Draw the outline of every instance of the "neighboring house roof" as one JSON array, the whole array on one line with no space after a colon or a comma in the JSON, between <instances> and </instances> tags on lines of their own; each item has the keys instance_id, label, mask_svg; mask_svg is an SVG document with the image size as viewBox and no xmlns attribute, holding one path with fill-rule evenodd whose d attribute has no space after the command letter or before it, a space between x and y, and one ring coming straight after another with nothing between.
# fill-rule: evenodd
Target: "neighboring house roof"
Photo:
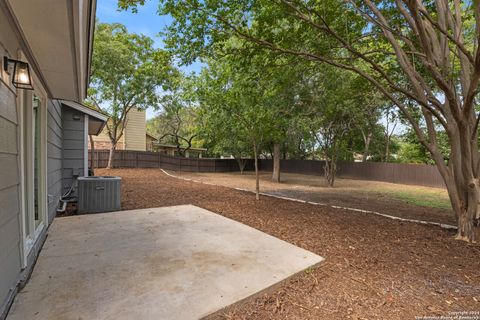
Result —
<instances>
[{"instance_id":1,"label":"neighboring house roof","mask_svg":"<svg viewBox=\"0 0 480 320\"><path fill-rule=\"evenodd\" d=\"M167 144L155 143L154 141L154 144L156 147L171 148L177 149L177 146L175 145L171 145ZM188 149L194 151L207 151L207 149L205 148L198 148L192 147Z\"/></svg>"},{"instance_id":2,"label":"neighboring house roof","mask_svg":"<svg viewBox=\"0 0 480 320\"><path fill-rule=\"evenodd\" d=\"M22 0L6 0L0 2L0 6L5 6L10 14L9 18L11 22L17 29L18 34L25 40L25 44L20 44L29 62L37 72L40 80L51 98L81 101L85 99L89 81L91 57L95 19L96 0L78 0L74 1L68 0L42 1Z\"/></svg>"},{"instance_id":3,"label":"neighboring house roof","mask_svg":"<svg viewBox=\"0 0 480 320\"><path fill-rule=\"evenodd\" d=\"M155 140L158 140L158 138L152 135L147 132L146 135L146 136L151 138Z\"/></svg>"},{"instance_id":4,"label":"neighboring house roof","mask_svg":"<svg viewBox=\"0 0 480 320\"><path fill-rule=\"evenodd\" d=\"M82 104L73 101L63 100L57 100L62 104L85 114L89 116L88 121L89 128L88 129L88 135L96 135L100 134L106 124L107 120L108 120L108 116L103 114L88 107Z\"/></svg>"}]
</instances>

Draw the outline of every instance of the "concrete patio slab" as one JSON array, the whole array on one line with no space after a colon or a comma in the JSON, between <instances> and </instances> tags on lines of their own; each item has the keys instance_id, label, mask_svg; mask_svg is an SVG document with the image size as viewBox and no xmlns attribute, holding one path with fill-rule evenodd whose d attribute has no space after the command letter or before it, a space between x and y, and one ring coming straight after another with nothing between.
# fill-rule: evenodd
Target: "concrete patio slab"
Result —
<instances>
[{"instance_id":1,"label":"concrete patio slab","mask_svg":"<svg viewBox=\"0 0 480 320\"><path fill-rule=\"evenodd\" d=\"M8 320L44 319L199 319L272 286L289 277L321 262L323 258L252 228L195 206L181 206L124 211L119 212L58 218L53 224L29 282L17 296L8 316Z\"/></svg>"}]
</instances>

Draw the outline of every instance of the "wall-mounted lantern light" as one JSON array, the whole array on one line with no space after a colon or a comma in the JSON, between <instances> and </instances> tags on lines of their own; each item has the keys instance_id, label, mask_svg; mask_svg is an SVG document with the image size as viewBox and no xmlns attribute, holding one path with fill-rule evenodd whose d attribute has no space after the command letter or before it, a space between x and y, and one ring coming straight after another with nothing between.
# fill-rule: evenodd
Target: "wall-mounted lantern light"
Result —
<instances>
[{"instance_id":1,"label":"wall-mounted lantern light","mask_svg":"<svg viewBox=\"0 0 480 320\"><path fill-rule=\"evenodd\" d=\"M10 75L9 69L9 65L13 63L13 75L12 84L17 88L31 90L33 90L29 66L27 62L20 61L18 60L10 59L4 55L4 70Z\"/></svg>"}]
</instances>

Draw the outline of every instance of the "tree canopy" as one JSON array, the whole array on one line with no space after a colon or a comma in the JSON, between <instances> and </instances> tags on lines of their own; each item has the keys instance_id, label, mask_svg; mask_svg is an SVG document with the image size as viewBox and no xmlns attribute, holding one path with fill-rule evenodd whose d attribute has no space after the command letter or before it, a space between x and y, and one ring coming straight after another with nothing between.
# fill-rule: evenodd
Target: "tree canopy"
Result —
<instances>
[{"instance_id":1,"label":"tree canopy","mask_svg":"<svg viewBox=\"0 0 480 320\"><path fill-rule=\"evenodd\" d=\"M160 0L158 13L170 15L174 20L165 30L167 48L173 52L185 63L207 57L217 59L225 55L264 56L265 50L279 59L291 57L321 65L326 65L355 74L366 81L398 110L436 165L446 184L458 224L458 239L474 241L480 225L480 212L477 208L480 197L480 159L478 147L478 94L480 75L480 8L477 1L468 2L441 0L436 1L362 0L334 0L312 1L280 0L204 1ZM144 0L119 0L119 8L135 10ZM448 148L439 148L439 139L446 137ZM389 158L389 140L386 140L386 157ZM341 105L335 114L342 114Z\"/></svg>"},{"instance_id":2,"label":"tree canopy","mask_svg":"<svg viewBox=\"0 0 480 320\"><path fill-rule=\"evenodd\" d=\"M88 94L88 100L109 117L106 127L111 143L109 167L111 167L113 154L117 143L123 134L129 111L133 108L143 109L158 106L159 101L158 89L169 89L169 84L176 76L177 71L171 65L171 54L166 51L154 48L152 39L146 36L130 33L124 25L116 24L97 23L95 33L94 48L91 71L91 83Z\"/></svg>"}]
</instances>

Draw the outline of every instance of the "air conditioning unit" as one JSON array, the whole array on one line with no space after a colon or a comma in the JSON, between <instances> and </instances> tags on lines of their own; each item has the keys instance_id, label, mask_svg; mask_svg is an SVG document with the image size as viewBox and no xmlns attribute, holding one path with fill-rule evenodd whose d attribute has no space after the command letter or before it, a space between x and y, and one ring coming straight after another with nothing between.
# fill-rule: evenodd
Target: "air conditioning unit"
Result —
<instances>
[{"instance_id":1,"label":"air conditioning unit","mask_svg":"<svg viewBox=\"0 0 480 320\"><path fill-rule=\"evenodd\" d=\"M78 177L78 213L92 213L116 211L121 210L121 177L107 176L92 176L88 177Z\"/></svg>"}]
</instances>

